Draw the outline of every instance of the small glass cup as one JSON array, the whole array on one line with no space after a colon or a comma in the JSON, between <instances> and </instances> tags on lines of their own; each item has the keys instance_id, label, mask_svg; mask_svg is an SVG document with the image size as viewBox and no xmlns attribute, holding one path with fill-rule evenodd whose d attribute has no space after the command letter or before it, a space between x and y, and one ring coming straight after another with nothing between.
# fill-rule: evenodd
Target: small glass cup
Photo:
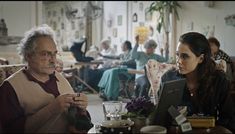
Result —
<instances>
[{"instance_id":1,"label":"small glass cup","mask_svg":"<svg viewBox=\"0 0 235 134\"><path fill-rule=\"evenodd\" d=\"M103 103L103 109L105 120L116 120L121 119L121 117L120 113L122 110L122 102L120 101L106 101L104 102Z\"/></svg>"}]
</instances>

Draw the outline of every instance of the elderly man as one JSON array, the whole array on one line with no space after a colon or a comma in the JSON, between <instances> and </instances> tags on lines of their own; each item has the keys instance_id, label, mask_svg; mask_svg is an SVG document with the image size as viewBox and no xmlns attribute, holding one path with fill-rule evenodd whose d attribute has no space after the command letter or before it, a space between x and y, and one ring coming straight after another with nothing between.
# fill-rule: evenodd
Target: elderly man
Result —
<instances>
[{"instance_id":1,"label":"elderly man","mask_svg":"<svg viewBox=\"0 0 235 134\"><path fill-rule=\"evenodd\" d=\"M26 132L32 133L36 132L43 133L64 133L67 131L68 124L66 120L65 113L71 105L78 107L81 109L85 110L87 106L87 98L84 94L80 93L78 97L66 79L59 73L55 70L56 56L58 52L57 49L53 30L46 25L42 25L42 26L34 28L26 33L19 46L20 53L24 61L27 63L25 68L23 68L5 80L0 89L0 116L3 132Z\"/></svg>"},{"instance_id":2,"label":"elderly man","mask_svg":"<svg viewBox=\"0 0 235 134\"><path fill-rule=\"evenodd\" d=\"M133 48L131 53L132 57L132 59L135 59L136 63L136 69L139 70L143 70L145 66L149 59L153 59L158 61L159 62L164 62L166 61L165 58L159 55L154 53L157 46L157 44L154 40L150 40L146 41L144 45L145 51L146 52L137 52L137 50L139 46L139 36L136 36L135 41L136 39L136 44L134 48ZM149 99L148 93L150 86L149 82L146 75L140 74L136 74L136 83L135 96L138 97L144 96L145 98Z\"/></svg>"}]
</instances>

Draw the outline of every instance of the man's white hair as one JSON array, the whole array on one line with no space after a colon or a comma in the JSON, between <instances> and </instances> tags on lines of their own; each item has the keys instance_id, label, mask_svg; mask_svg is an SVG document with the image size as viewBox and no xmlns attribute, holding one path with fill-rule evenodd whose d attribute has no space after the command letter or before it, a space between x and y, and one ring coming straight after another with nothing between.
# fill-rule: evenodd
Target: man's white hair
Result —
<instances>
[{"instance_id":1,"label":"man's white hair","mask_svg":"<svg viewBox=\"0 0 235 134\"><path fill-rule=\"evenodd\" d=\"M152 39L148 40L144 43L144 48L148 49L149 48L156 48L157 47L157 43Z\"/></svg>"},{"instance_id":2,"label":"man's white hair","mask_svg":"<svg viewBox=\"0 0 235 134\"><path fill-rule=\"evenodd\" d=\"M101 42L101 44L105 44L109 46L111 45L111 41L108 39L103 39Z\"/></svg>"},{"instance_id":3,"label":"man's white hair","mask_svg":"<svg viewBox=\"0 0 235 134\"><path fill-rule=\"evenodd\" d=\"M52 28L47 25L48 24L43 24L43 25L36 27L34 27L25 33L24 38L22 39L18 45L18 52L21 57L23 62L27 62L26 60L26 56L29 54L33 53L35 50L36 44L36 40L40 37L47 36L45 37L49 37L56 43L54 44L58 44L56 42L55 33Z\"/></svg>"}]
</instances>

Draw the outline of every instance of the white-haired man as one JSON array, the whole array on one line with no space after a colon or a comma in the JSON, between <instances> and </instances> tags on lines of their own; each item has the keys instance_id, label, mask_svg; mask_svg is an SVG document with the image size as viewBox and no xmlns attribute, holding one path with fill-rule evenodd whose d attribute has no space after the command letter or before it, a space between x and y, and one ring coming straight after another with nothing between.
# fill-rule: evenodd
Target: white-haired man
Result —
<instances>
[{"instance_id":1,"label":"white-haired man","mask_svg":"<svg viewBox=\"0 0 235 134\"><path fill-rule=\"evenodd\" d=\"M73 89L65 78L59 73L55 69L57 51L57 47L54 36L54 31L46 25L41 25L43 26L35 27L26 33L19 46L20 53L23 59L26 63L26 67L20 70L5 80L0 87L0 116L3 132L16 132L20 133L25 132L34 133L38 132L43 133L63 133L68 132L68 124L66 120L65 113L71 105L78 107L85 110L88 104L86 95L80 93L78 97L79 101L74 101L78 94L74 93Z\"/></svg>"}]
</instances>

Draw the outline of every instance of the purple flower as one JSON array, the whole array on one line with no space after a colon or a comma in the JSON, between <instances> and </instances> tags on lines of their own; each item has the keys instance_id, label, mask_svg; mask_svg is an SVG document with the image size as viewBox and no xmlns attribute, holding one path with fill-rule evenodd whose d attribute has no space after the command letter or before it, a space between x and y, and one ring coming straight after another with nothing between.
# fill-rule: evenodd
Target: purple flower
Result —
<instances>
[{"instance_id":1,"label":"purple flower","mask_svg":"<svg viewBox=\"0 0 235 134\"><path fill-rule=\"evenodd\" d=\"M152 112L154 108L154 104L149 100L143 97L137 97L139 98L135 98L131 100L131 101L127 103L126 108L127 109L129 113L135 114L137 116L142 116L146 117Z\"/></svg>"}]
</instances>

